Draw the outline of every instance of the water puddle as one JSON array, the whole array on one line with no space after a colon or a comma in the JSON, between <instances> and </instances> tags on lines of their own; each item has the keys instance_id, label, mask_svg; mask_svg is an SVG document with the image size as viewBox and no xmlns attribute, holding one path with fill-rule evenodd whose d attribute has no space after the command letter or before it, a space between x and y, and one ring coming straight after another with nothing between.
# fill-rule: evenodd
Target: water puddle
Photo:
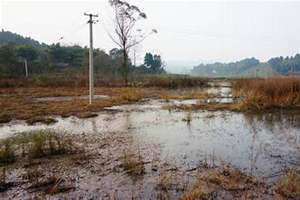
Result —
<instances>
[{"instance_id":1,"label":"water puddle","mask_svg":"<svg viewBox=\"0 0 300 200\"><path fill-rule=\"evenodd\" d=\"M181 166L188 168L195 167L205 160L212 160L218 165L223 163L229 163L242 170L257 176L271 177L284 169L291 167L295 167L300 165L300 113L277 113L258 115L254 115L222 111L223 112L197 111L191 113L191 122L189 123L183 120L189 113L182 111L170 112L161 108L169 103L159 100L150 100L144 103L109 107L105 111L98 113L98 117L87 119L79 119L75 117L63 118L57 117L58 122L52 125L45 125L39 124L31 126L22 121L13 121L7 124L0 125L0 137L3 138L18 132L45 129L52 129L74 133L96 133L100 134L114 132L128 132L134 135L135 141L141 145L145 145L149 143L154 143L159 145L161 149L161 159L167 160ZM178 101L174 103L195 103L196 100Z\"/></svg>"}]
</instances>

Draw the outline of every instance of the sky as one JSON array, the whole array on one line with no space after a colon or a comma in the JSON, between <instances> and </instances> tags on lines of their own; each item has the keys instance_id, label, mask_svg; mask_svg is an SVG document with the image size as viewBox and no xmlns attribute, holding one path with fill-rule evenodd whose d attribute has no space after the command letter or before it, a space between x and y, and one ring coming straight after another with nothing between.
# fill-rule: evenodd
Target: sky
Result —
<instances>
[{"instance_id":1,"label":"sky","mask_svg":"<svg viewBox=\"0 0 300 200\"><path fill-rule=\"evenodd\" d=\"M150 35L142 44L136 47L138 62L142 62L145 52L160 54L169 68L176 70L196 65L202 62L226 62L235 61L249 57L254 57L266 62L270 57L283 56L291 56L300 52L300 1L228 1L224 0L220 1L158 0L132 0L128 2L136 5L149 16L139 24L146 32L154 28L158 30L157 34ZM76 1L72 0L58 1L43 0L35 1L28 1L0 0L0 27L25 36L29 36L37 40L48 44L60 42L65 45L78 44L84 46L89 44L89 37L87 21L87 17L82 14L86 12L91 12L99 14L98 23L94 25L94 47L108 51L116 46L108 36L107 32L113 32L112 10L107 0L87 1Z\"/></svg>"}]
</instances>

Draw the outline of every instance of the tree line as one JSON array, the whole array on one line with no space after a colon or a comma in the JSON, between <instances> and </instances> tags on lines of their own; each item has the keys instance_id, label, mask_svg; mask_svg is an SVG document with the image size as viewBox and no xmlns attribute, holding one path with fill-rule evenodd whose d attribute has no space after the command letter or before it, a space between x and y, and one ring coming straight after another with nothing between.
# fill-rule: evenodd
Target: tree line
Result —
<instances>
[{"instance_id":1,"label":"tree line","mask_svg":"<svg viewBox=\"0 0 300 200\"><path fill-rule=\"evenodd\" d=\"M293 73L300 72L300 54L296 54L295 56L285 57L275 57L270 59L266 62L261 62L255 58L247 58L236 62L224 63L218 62L210 64L201 64L195 67L191 70L191 74L194 75L220 77L241 76L247 74L247 72L264 70L268 69L274 71L272 72L276 74L287 75Z\"/></svg>"},{"instance_id":2,"label":"tree line","mask_svg":"<svg viewBox=\"0 0 300 200\"><path fill-rule=\"evenodd\" d=\"M25 75L25 61L27 62L29 74L33 74L54 73L66 71L83 71L87 70L88 64L88 48L76 45L72 46L63 46L59 43L50 45L44 44L30 38L26 38L14 33L2 30L0 33L0 76L4 77L16 77ZM115 48L107 52L100 49L94 49L94 63L95 73L98 73L104 76L117 76L115 77L123 76L124 72L123 60L124 54L122 49ZM137 66L133 65L130 58L128 56L126 63L128 66L128 73L137 74L156 74L165 73L163 61L159 55L154 55L151 53L146 53L144 64Z\"/></svg>"}]
</instances>

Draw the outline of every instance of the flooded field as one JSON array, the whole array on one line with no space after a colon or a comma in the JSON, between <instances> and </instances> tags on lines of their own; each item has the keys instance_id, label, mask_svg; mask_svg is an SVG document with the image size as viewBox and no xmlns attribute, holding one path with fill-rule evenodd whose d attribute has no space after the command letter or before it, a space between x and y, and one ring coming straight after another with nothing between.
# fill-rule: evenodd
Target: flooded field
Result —
<instances>
[{"instance_id":1,"label":"flooded field","mask_svg":"<svg viewBox=\"0 0 300 200\"><path fill-rule=\"evenodd\" d=\"M136 193L140 191L143 198L155 198L151 195L156 194L154 179L158 164L152 165L158 161L168 167L161 167L166 171L176 171L193 172L205 166L213 168L228 165L246 174L262 179L271 184L278 180L288 169L299 169L300 163L300 113L291 111L280 111L256 114L222 111L186 110L188 111L164 109L166 106L183 104L190 105L200 103L233 103L230 86L211 87L206 91L217 96L205 101L193 99L183 100L146 99L142 102L131 104L109 107L98 113L96 117L85 119L81 119L74 116L66 117L51 116L58 121L50 125L39 124L29 125L23 120L14 120L8 123L0 125L0 138L8 138L18 133L45 129L74 135L74 137L88 136L90 140L100 141L97 147L92 145L91 151L103 156L109 152L109 158L113 160L109 162L108 167L102 163L106 171L97 177L77 166L75 174L79 174L81 180L77 184L75 192L70 193L74 196L94 193L103 194L99 196L111 199L111 192L115 190L119 199L131 199L130 192ZM124 151L128 150L128 139L131 147L143 157L145 165L150 163L150 172L137 181L131 182L123 173L117 175L116 169ZM115 135L120 135L120 143L117 138L111 143L102 144L102 138L111 137ZM174 189L171 197L179 198L183 191ZM93 165L89 164L85 167L97 171L99 166L95 165L97 159ZM115 148L120 148L114 156L111 155ZM74 172L68 172L68 176L74 176ZM134 185L121 185L129 182ZM101 144L108 147L102 149ZM18 172L13 172L17 177ZM58 167L57 163L52 165Z\"/></svg>"},{"instance_id":2,"label":"flooded field","mask_svg":"<svg viewBox=\"0 0 300 200\"><path fill-rule=\"evenodd\" d=\"M52 125L47 125L39 124L31 126L21 121L13 121L0 127L1 138L8 137L14 133L44 129L50 129L77 134L98 134L120 132L127 132L134 135L136 142L141 144L152 143L159 144L162 152L162 159L166 159L174 162L178 164L193 168L200 164L204 160L214 160L216 164L221 162L230 163L242 170L258 176L271 177L275 174L282 171L287 168L300 165L300 113L281 113L281 112L257 115L228 112L218 112L200 111L196 112L170 111L161 108L166 104L194 103L194 100L178 101L166 103L160 100L150 100L145 103L119 106L107 108L107 111L99 112L97 117L86 119L80 119L76 117L71 117L65 118L57 117L58 122ZM191 121L186 123L185 119L187 115L191 115Z\"/></svg>"}]
</instances>

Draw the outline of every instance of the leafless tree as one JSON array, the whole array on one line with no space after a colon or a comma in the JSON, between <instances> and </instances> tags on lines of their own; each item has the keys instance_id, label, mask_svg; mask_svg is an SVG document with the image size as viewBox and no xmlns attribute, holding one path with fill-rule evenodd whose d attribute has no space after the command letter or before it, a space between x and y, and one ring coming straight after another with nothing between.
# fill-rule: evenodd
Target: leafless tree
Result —
<instances>
[{"instance_id":1,"label":"leafless tree","mask_svg":"<svg viewBox=\"0 0 300 200\"><path fill-rule=\"evenodd\" d=\"M138 7L134 5L130 5L128 2L119 0L109 0L110 4L114 10L114 37L110 33L109 35L113 42L121 48L123 52L123 62L122 64L124 80L126 85L128 84L128 78L129 68L128 57L130 49L134 46L140 43L148 36L153 33L158 33L154 28L150 33L146 34L140 29L136 29L136 23L140 20L146 19L147 17L145 13L141 11Z\"/></svg>"}]
</instances>

